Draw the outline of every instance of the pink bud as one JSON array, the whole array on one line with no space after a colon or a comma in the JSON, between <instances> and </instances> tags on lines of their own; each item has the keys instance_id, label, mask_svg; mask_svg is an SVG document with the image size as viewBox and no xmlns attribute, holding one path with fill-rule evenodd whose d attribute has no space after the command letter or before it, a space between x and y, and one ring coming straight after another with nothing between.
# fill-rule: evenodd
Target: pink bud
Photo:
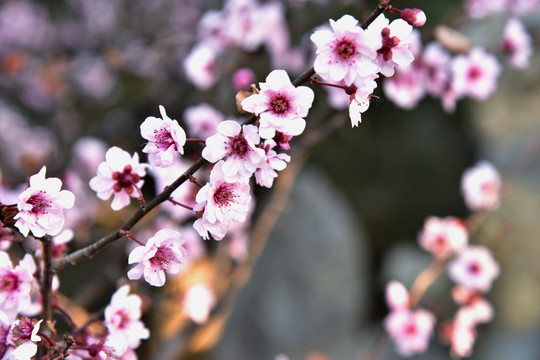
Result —
<instances>
[{"instance_id":1,"label":"pink bud","mask_svg":"<svg viewBox=\"0 0 540 360\"><path fill-rule=\"evenodd\" d=\"M415 27L420 27L424 25L426 21L426 17L425 13L421 10L416 8L410 9L411 8L407 8L402 10L400 14L401 18L411 25Z\"/></svg>"},{"instance_id":2,"label":"pink bud","mask_svg":"<svg viewBox=\"0 0 540 360\"><path fill-rule=\"evenodd\" d=\"M255 81L255 75L253 71L251 69L247 68L241 68L236 71L233 75L233 83L236 89L239 90L244 90L249 89L250 85Z\"/></svg>"}]
</instances>

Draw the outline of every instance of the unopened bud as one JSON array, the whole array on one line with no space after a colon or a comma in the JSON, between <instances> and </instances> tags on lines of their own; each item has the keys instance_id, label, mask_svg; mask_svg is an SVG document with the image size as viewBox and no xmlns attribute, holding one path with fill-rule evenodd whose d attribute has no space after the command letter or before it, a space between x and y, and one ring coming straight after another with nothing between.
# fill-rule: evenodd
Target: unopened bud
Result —
<instances>
[{"instance_id":1,"label":"unopened bud","mask_svg":"<svg viewBox=\"0 0 540 360\"><path fill-rule=\"evenodd\" d=\"M411 25L415 27L419 27L423 26L426 22L426 17L425 13L421 10L416 8L407 8L402 10L401 10L400 14L401 18Z\"/></svg>"}]
</instances>

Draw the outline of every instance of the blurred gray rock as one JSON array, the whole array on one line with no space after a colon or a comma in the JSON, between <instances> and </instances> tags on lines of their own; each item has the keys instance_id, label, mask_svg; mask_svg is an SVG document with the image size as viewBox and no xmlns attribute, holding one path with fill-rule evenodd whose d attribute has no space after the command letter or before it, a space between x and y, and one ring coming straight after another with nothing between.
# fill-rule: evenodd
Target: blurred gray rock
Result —
<instances>
[{"instance_id":1,"label":"blurred gray rock","mask_svg":"<svg viewBox=\"0 0 540 360\"><path fill-rule=\"evenodd\" d=\"M311 351L326 353L335 359L352 359L358 349L353 345L359 325L365 316L369 295L365 292L367 288L367 274L366 237L347 201L323 173L312 168L307 168L302 171L293 189L289 204L279 220L249 283L240 295L221 342L213 352L209 359L273 359L279 352L288 355L291 360L302 359Z\"/></svg>"}]
</instances>

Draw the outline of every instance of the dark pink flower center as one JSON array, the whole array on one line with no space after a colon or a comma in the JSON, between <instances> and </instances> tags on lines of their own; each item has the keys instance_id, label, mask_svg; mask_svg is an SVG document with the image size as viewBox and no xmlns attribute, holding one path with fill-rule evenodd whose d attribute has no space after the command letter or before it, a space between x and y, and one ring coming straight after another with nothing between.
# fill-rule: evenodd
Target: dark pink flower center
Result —
<instances>
[{"instance_id":1,"label":"dark pink flower center","mask_svg":"<svg viewBox=\"0 0 540 360\"><path fill-rule=\"evenodd\" d=\"M281 94L276 94L272 99L270 104L271 108L272 111L277 114L284 114L288 112L290 105L289 99Z\"/></svg>"},{"instance_id":2,"label":"dark pink flower center","mask_svg":"<svg viewBox=\"0 0 540 360\"><path fill-rule=\"evenodd\" d=\"M392 48L398 45L400 42L399 38L395 36L391 37L390 35L391 31L388 27L386 27L381 31L382 39L382 46L377 52L382 55L385 61L389 61L392 57Z\"/></svg>"},{"instance_id":3,"label":"dark pink flower center","mask_svg":"<svg viewBox=\"0 0 540 360\"><path fill-rule=\"evenodd\" d=\"M23 316L21 319L21 321L14 325L11 330L10 336L14 343L18 345L23 343L27 341L30 341L36 320L32 321L27 317Z\"/></svg>"},{"instance_id":4,"label":"dark pink flower center","mask_svg":"<svg viewBox=\"0 0 540 360\"><path fill-rule=\"evenodd\" d=\"M468 70L467 77L471 80L475 80L481 77L482 72L480 68L477 66L473 66Z\"/></svg>"},{"instance_id":5,"label":"dark pink flower center","mask_svg":"<svg viewBox=\"0 0 540 360\"><path fill-rule=\"evenodd\" d=\"M341 60L349 61L352 56L356 53L356 48L355 43L347 39L342 39L336 43L334 47L334 51L338 56Z\"/></svg>"},{"instance_id":6,"label":"dark pink flower center","mask_svg":"<svg viewBox=\"0 0 540 360\"><path fill-rule=\"evenodd\" d=\"M161 128L163 129L158 129L154 130L154 139L153 141L160 150L166 150L171 146L175 145L175 150L177 150L175 141L174 140L170 132L165 129Z\"/></svg>"},{"instance_id":7,"label":"dark pink flower center","mask_svg":"<svg viewBox=\"0 0 540 360\"><path fill-rule=\"evenodd\" d=\"M129 164L124 167L123 172L114 171L112 175L112 179L115 180L115 184L113 185L113 189L115 192L119 192L123 190L128 194L132 193L136 184L140 181L140 177L137 173L132 173L132 168Z\"/></svg>"},{"instance_id":8,"label":"dark pink flower center","mask_svg":"<svg viewBox=\"0 0 540 360\"><path fill-rule=\"evenodd\" d=\"M20 282L18 277L13 273L9 272L10 273L3 274L0 279L0 290L2 291L11 292L17 289L18 289Z\"/></svg>"},{"instance_id":9,"label":"dark pink flower center","mask_svg":"<svg viewBox=\"0 0 540 360\"><path fill-rule=\"evenodd\" d=\"M244 136L240 134L240 135L237 136L231 139L230 148L230 153L233 154L243 157L245 156L249 149L249 146Z\"/></svg>"},{"instance_id":10,"label":"dark pink flower center","mask_svg":"<svg viewBox=\"0 0 540 360\"><path fill-rule=\"evenodd\" d=\"M45 195L44 191L40 191L32 196L25 202L33 206L31 212L37 215L43 214L47 213L48 208L52 207L51 206L50 202Z\"/></svg>"},{"instance_id":11,"label":"dark pink flower center","mask_svg":"<svg viewBox=\"0 0 540 360\"><path fill-rule=\"evenodd\" d=\"M415 323L407 323L404 329L405 334L410 335L412 335L416 333L417 331L417 327Z\"/></svg>"},{"instance_id":12,"label":"dark pink flower center","mask_svg":"<svg viewBox=\"0 0 540 360\"><path fill-rule=\"evenodd\" d=\"M235 197L235 193L234 195L232 184L224 183L218 187L214 193L213 199L215 203L219 206L227 206Z\"/></svg>"},{"instance_id":13,"label":"dark pink flower center","mask_svg":"<svg viewBox=\"0 0 540 360\"><path fill-rule=\"evenodd\" d=\"M468 268L469 273L476 275L480 273L482 269L481 265L478 262L474 261L469 264L467 270Z\"/></svg>"},{"instance_id":14,"label":"dark pink flower center","mask_svg":"<svg viewBox=\"0 0 540 360\"><path fill-rule=\"evenodd\" d=\"M160 269L167 270L171 268L170 264L173 259L174 259L174 255L170 248L168 247L159 247L156 252L154 256L149 261L152 266L153 267L162 268Z\"/></svg>"}]
</instances>

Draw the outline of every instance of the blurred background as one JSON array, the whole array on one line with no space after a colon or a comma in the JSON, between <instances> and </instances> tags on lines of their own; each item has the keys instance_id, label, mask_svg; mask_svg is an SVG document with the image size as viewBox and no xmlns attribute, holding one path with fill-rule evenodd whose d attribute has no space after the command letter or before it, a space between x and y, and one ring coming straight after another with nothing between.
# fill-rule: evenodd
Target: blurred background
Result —
<instances>
[{"instance_id":1,"label":"blurred background","mask_svg":"<svg viewBox=\"0 0 540 360\"><path fill-rule=\"evenodd\" d=\"M519 71L504 65L496 93L486 101L462 100L451 114L444 111L438 99L426 97L413 110L402 110L386 98L380 87L375 91L380 99L372 103L359 127L351 129L347 112L328 106L326 90L316 87L316 102L306 122L318 123L341 117L344 124L308 151L286 204L247 286L240 291L228 322L220 322L224 333L209 328L187 343L185 333L166 330L185 327L167 324L180 309L171 304L169 290L139 289L150 293L146 320L153 336L139 350L140 359L273 359L280 353L292 359L360 359L374 347L382 331L382 320L388 311L384 299L385 283L396 278L409 287L417 275L430 263L430 255L417 246L417 236L427 216L468 216L460 191L461 173L479 160L490 160L500 171L507 188L501 207L487 217L470 242L491 246L502 271L488 297L496 309L494 322L480 326L472 359L540 359L540 268L539 255L540 173L540 56L534 53L529 68ZM347 13L364 20L376 6L376 1L284 0L280 2L260 1L269 16L254 19L251 32L263 32L262 39L249 43L248 37L242 37L198 58L208 67L198 69L188 61L207 31L220 31L220 18L208 16L208 10L223 11L223 1L177 0L69 0L29 1L7 0L0 2L0 163L2 186L15 190L46 163L49 176L64 176L74 166L74 153L80 138L100 138L107 147L115 145L143 156L139 126L147 116L158 116L158 105L164 105L170 117L184 123L187 108L208 103L226 119L239 118L234 98L238 89L250 87L233 78L239 68L252 70L252 82L262 81L273 68L285 68L293 79L313 64L313 47L309 39L313 29ZM61 292L91 312L105 305L126 267L124 244L114 244L119 252L106 251L93 259L61 272ZM489 48L499 37L508 15L501 14L473 20L465 16L459 1L395 1L394 6L423 8L429 20L421 32L424 43L432 40L435 26L443 23L461 30L475 44ZM117 227L133 208L117 213L101 213L77 228L73 250ZM442 321L452 318L448 278L444 273L430 288L421 303L433 307L450 303L437 317ZM448 348L433 338L429 351L419 359L449 359ZM539 12L521 16L531 33L538 35L540 17ZM272 192L258 189L256 216L261 213ZM380 359L399 359L390 343L380 351ZM82 205L103 211L107 205L90 199ZM197 159L201 147L188 146L186 158ZM152 197L153 179L148 177L145 193ZM99 285L80 276L91 271ZM210 255L216 244L204 243ZM93 161L101 162L103 154L98 151Z\"/></svg>"}]
</instances>

